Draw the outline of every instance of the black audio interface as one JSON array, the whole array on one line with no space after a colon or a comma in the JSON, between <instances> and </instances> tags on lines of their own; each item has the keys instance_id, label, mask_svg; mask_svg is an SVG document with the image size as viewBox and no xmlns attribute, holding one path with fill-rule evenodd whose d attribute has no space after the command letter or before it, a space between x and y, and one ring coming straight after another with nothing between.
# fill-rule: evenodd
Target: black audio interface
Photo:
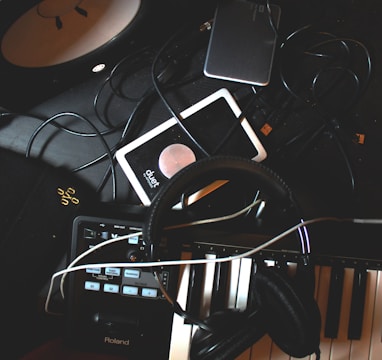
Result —
<instances>
[{"instance_id":1,"label":"black audio interface","mask_svg":"<svg viewBox=\"0 0 382 360\"><path fill-rule=\"evenodd\" d=\"M66 296L67 312L66 338L70 346L86 350L127 355L129 359L140 359L144 358L167 359L171 332L173 309L161 292L158 280L153 275L152 268L138 266L140 262L145 260L147 245L143 243L141 232L142 223L134 221L84 216L80 216L74 219L69 267L92 264L83 269L69 273L67 281L64 287ZM156 267L160 274L162 284L166 291L172 292L177 281L176 267ZM86 251L91 252L77 261L75 259ZM130 235L121 241L120 236ZM99 246L106 241L109 245Z\"/></svg>"}]
</instances>

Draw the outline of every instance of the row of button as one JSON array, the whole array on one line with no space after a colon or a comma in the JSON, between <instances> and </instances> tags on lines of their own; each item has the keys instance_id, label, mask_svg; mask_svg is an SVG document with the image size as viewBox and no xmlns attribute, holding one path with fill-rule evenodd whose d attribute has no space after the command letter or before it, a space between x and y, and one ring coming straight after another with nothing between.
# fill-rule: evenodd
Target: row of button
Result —
<instances>
[{"instance_id":1,"label":"row of button","mask_svg":"<svg viewBox=\"0 0 382 360\"><path fill-rule=\"evenodd\" d=\"M137 269L129 269L129 268L124 270L123 276L126 278L132 278L136 279L140 278L141 271ZM106 267L105 270L105 275L110 276L114 276L118 277L121 276L121 270L120 268L110 267ZM102 273L102 268L100 267L96 267L98 268L87 268L86 271L87 273L92 274L98 275Z\"/></svg>"},{"instance_id":2,"label":"row of button","mask_svg":"<svg viewBox=\"0 0 382 360\"><path fill-rule=\"evenodd\" d=\"M158 290L154 288L144 288L146 287L141 288L136 286L126 285L122 285L122 294L132 296L140 296L148 298L154 298L158 297ZM103 292L108 293L116 293L116 294L120 293L120 286L116 284L108 283L104 283L102 288ZM101 282L91 281L85 281L84 288L85 290L94 291L101 291Z\"/></svg>"}]
</instances>

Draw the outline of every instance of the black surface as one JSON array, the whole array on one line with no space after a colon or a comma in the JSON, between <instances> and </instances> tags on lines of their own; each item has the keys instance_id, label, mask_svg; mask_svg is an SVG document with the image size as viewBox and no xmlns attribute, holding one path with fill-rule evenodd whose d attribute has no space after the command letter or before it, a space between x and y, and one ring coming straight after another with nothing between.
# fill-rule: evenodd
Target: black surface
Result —
<instances>
[{"instance_id":1,"label":"black surface","mask_svg":"<svg viewBox=\"0 0 382 360\"><path fill-rule=\"evenodd\" d=\"M301 44L286 55L278 46L270 86L256 90L260 93L248 118L257 131L269 155L264 163L282 176L295 192L307 219L323 216L382 218L382 171L380 161L382 153L382 109L380 103L382 88L382 45L380 41L382 4L374 0L346 0L328 1L279 0L282 11L280 23L279 46L288 35L306 25L312 25L311 32L303 41L317 43L316 32L324 32L362 43L370 51L372 69L370 81L358 98L352 99L356 89L353 73L357 73L362 87L366 76L366 58L361 46L351 47L347 75L333 87L323 103L326 114L318 111L310 87L312 79L325 60L301 56ZM171 80L167 83L165 94L170 104L179 112L221 87L229 88L244 108L253 93L249 87L236 83L205 78L202 73L209 35L208 31L196 36L199 25L212 17L214 10L213 3L185 1L180 4L174 0L169 6L175 12L159 18L166 30L151 49L127 60L119 69L113 84L118 85L125 97L116 96L109 84L104 85L111 69L67 87L57 94L41 88L43 82L28 83L29 79L22 79L20 86L26 85L38 97L44 93L43 99L26 108L23 93L18 99L17 90L10 106L0 97L0 106L6 108L0 118L0 145L23 155L30 150L30 156L40 158L53 165L68 167L99 190L100 198L104 201L116 200L120 204L140 204L118 166L116 166L116 190L114 196L111 178L100 187L109 164L107 157L81 171L79 167L105 154L105 146L94 133L94 126L101 131L110 131L104 138L111 148L120 143L123 128L138 103L137 99L148 89L152 90L152 96L146 99L130 126L124 142L131 140L170 117L170 112L152 89L151 75L152 62L161 46L169 40L171 35L176 35L166 49L157 70ZM363 258L382 259L381 247L376 236L381 231L378 225L357 225L345 223L320 223L312 228L313 252ZM50 121L35 138L31 138L43 121L54 115L70 112L79 114L90 122L70 115L58 116L56 123L87 134L81 137L61 130ZM280 63L287 68L288 80L306 101L297 100L290 96L281 83L279 69ZM320 85L329 83L339 73L326 70L320 76ZM196 11L191 19L198 19L188 28L185 20L190 8ZM266 136L260 131L265 123L272 124L273 131ZM355 134L363 134L366 138L361 144ZM6 69L0 65L0 76L4 79ZM100 90L96 110L93 104ZM346 157L342 153L337 140L339 138ZM319 49L331 53L339 49ZM351 170L346 166L345 159L349 162ZM169 66L163 71L165 62ZM317 135L310 137L318 129Z\"/></svg>"}]
</instances>

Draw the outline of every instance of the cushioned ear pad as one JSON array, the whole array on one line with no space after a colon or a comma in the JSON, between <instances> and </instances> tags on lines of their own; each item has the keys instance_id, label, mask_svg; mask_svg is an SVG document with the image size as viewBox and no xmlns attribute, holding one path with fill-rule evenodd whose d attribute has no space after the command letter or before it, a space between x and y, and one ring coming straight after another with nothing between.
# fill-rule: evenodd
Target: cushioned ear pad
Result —
<instances>
[{"instance_id":1,"label":"cushioned ear pad","mask_svg":"<svg viewBox=\"0 0 382 360\"><path fill-rule=\"evenodd\" d=\"M271 195L279 201L289 205L295 203L290 190L282 179L270 169L252 160L229 156L214 156L196 161L180 171L171 178L164 186L154 199L149 208L143 230L143 235L144 241L152 246L159 244L164 223L165 217L174 205L178 202L182 194L187 191L190 187L203 181L206 185L215 180L232 180L239 179L242 186L256 187Z\"/></svg>"},{"instance_id":2,"label":"cushioned ear pad","mask_svg":"<svg viewBox=\"0 0 382 360\"><path fill-rule=\"evenodd\" d=\"M213 314L205 321L215 331L211 332L200 328L195 332L191 343L190 354L190 360L214 360L233 359L240 355L245 350L261 338L265 333L262 323L261 314L255 312L249 315L247 312L227 309Z\"/></svg>"},{"instance_id":3,"label":"cushioned ear pad","mask_svg":"<svg viewBox=\"0 0 382 360\"><path fill-rule=\"evenodd\" d=\"M264 326L274 342L286 353L294 357L300 358L314 353L319 350L320 337L321 319L319 309L315 299L311 296L309 291L305 291L292 284L292 279L285 276L275 269L270 268L259 269L254 276L254 296L260 308L266 319Z\"/></svg>"}]
</instances>

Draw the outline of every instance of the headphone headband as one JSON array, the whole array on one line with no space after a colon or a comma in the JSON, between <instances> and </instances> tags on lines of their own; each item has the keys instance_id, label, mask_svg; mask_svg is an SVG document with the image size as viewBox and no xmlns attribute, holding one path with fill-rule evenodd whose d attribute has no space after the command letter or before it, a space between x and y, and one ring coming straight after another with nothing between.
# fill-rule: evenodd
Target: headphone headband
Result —
<instances>
[{"instance_id":1,"label":"headphone headband","mask_svg":"<svg viewBox=\"0 0 382 360\"><path fill-rule=\"evenodd\" d=\"M144 240L151 248L151 256L153 261L155 257L154 254L155 247L159 245L161 238L161 232L164 226L165 213L166 215L189 188L202 181L207 184L216 180L239 180L249 186L254 184L260 189L273 197L283 204L291 205L298 210L298 205L293 197L292 192L286 184L278 175L268 168L252 160L238 157L226 156L212 156L197 161L184 168L172 177L168 183L164 186L154 199L149 208L143 230L143 236ZM301 241L302 253L305 253L309 247L306 229L298 233Z\"/></svg>"}]
</instances>

